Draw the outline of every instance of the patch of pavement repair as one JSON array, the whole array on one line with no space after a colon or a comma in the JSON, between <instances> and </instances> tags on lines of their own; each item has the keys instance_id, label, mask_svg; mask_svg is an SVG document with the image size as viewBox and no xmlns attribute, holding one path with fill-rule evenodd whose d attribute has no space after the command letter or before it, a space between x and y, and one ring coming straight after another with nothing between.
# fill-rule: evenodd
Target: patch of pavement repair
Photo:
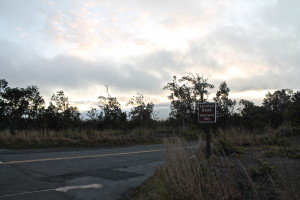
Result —
<instances>
[{"instance_id":1,"label":"patch of pavement repair","mask_svg":"<svg viewBox=\"0 0 300 200\"><path fill-rule=\"evenodd\" d=\"M88 189L98 189L103 187L103 185L101 184L90 184L88 185L79 185L69 186L61 187L54 189L43 190L35 191L26 192L14 194L4 195L0 196L1 197L9 197L22 195L29 194L44 192L52 191L63 192L68 192L70 190Z\"/></svg>"},{"instance_id":2,"label":"patch of pavement repair","mask_svg":"<svg viewBox=\"0 0 300 200\"><path fill-rule=\"evenodd\" d=\"M122 171L108 168L104 168L100 170L91 170L82 172L65 174L62 175L50 176L44 178L40 178L41 180L49 182L59 182L71 180L80 177L97 177L103 179L115 181L121 180L138 177L139 176L143 176L143 174L141 173L130 172Z\"/></svg>"}]
</instances>

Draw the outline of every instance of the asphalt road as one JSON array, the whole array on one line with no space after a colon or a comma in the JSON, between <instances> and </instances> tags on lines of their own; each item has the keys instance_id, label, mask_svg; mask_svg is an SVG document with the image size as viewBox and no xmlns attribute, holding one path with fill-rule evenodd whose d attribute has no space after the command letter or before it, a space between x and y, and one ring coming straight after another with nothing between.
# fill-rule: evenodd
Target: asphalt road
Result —
<instances>
[{"instance_id":1,"label":"asphalt road","mask_svg":"<svg viewBox=\"0 0 300 200\"><path fill-rule=\"evenodd\" d=\"M51 200L80 199L88 200L97 199L104 200L108 199L112 200L121 198L128 193L130 189L138 186L153 174L156 168L160 166L163 162L163 145L145 145L141 146L110 148L72 149L47 149L25 150L6 150L0 149L0 199L10 200L35 199Z\"/></svg>"}]
</instances>

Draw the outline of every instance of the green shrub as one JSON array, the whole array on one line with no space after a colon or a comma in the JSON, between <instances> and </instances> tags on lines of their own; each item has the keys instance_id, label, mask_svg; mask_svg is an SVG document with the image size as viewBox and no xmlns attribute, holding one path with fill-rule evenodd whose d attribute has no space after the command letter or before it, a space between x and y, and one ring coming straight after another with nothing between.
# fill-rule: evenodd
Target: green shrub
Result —
<instances>
[{"instance_id":1,"label":"green shrub","mask_svg":"<svg viewBox=\"0 0 300 200\"><path fill-rule=\"evenodd\" d=\"M164 169L158 169L153 176L133 191L131 195L130 200L150 200L155 199L160 200L171 200L176 199L172 190L168 187L166 174Z\"/></svg>"},{"instance_id":2,"label":"green shrub","mask_svg":"<svg viewBox=\"0 0 300 200\"><path fill-rule=\"evenodd\" d=\"M275 147L271 149L270 149L266 152L265 152L263 156L268 158L273 157L286 157L292 159L299 159L300 157L300 148L298 147L293 146L291 147Z\"/></svg>"},{"instance_id":3,"label":"green shrub","mask_svg":"<svg viewBox=\"0 0 300 200\"><path fill-rule=\"evenodd\" d=\"M196 130L184 129L186 130L182 130L180 133L183 138L188 141L193 140L197 140L199 137L199 132Z\"/></svg>"},{"instance_id":4,"label":"green shrub","mask_svg":"<svg viewBox=\"0 0 300 200\"><path fill-rule=\"evenodd\" d=\"M270 177L268 176L274 177L278 176L278 173L275 167L271 165L270 164L269 162L261 160L258 160L256 165L251 167L250 166L249 172L250 170L250 175L252 178L263 177Z\"/></svg>"},{"instance_id":5,"label":"green shrub","mask_svg":"<svg viewBox=\"0 0 300 200\"><path fill-rule=\"evenodd\" d=\"M265 145L269 145L284 146L290 146L290 143L284 139L279 137L280 136L277 135L273 136L262 136L260 139L261 144Z\"/></svg>"},{"instance_id":6,"label":"green shrub","mask_svg":"<svg viewBox=\"0 0 300 200\"><path fill-rule=\"evenodd\" d=\"M241 148L236 146L230 138L225 134L221 134L216 140L215 138L214 144L216 153L220 154L221 155L226 155L228 156L234 154L238 154L242 152L242 150Z\"/></svg>"}]
</instances>

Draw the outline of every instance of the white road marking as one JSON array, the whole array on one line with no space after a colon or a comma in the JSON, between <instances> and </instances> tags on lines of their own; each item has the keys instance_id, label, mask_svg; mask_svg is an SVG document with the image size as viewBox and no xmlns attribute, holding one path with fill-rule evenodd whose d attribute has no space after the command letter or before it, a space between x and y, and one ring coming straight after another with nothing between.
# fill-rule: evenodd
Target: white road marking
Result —
<instances>
[{"instance_id":1,"label":"white road marking","mask_svg":"<svg viewBox=\"0 0 300 200\"><path fill-rule=\"evenodd\" d=\"M0 149L0 151L3 151L8 149Z\"/></svg>"},{"instance_id":2,"label":"white road marking","mask_svg":"<svg viewBox=\"0 0 300 200\"><path fill-rule=\"evenodd\" d=\"M50 189L48 190L44 190L36 191L26 192L14 194L4 195L0 196L1 197L7 197L16 196L28 194L38 193L42 192L46 192L56 190L54 189Z\"/></svg>"},{"instance_id":3,"label":"white road marking","mask_svg":"<svg viewBox=\"0 0 300 200\"><path fill-rule=\"evenodd\" d=\"M63 192L67 192L68 190L81 189L87 189L94 188L94 189L98 188L102 188L104 186L101 184L91 184L89 185L81 185L71 186L61 187L54 190L56 191Z\"/></svg>"},{"instance_id":4,"label":"white road marking","mask_svg":"<svg viewBox=\"0 0 300 200\"><path fill-rule=\"evenodd\" d=\"M92 184L88 185L79 185L71 186L61 187L54 189L43 190L27 192L20 193L14 194L4 195L0 196L1 197L7 197L23 195L27 194L31 194L43 192L55 191L60 192L68 192L69 190L82 189L96 189L101 188L104 186L101 184Z\"/></svg>"}]
</instances>

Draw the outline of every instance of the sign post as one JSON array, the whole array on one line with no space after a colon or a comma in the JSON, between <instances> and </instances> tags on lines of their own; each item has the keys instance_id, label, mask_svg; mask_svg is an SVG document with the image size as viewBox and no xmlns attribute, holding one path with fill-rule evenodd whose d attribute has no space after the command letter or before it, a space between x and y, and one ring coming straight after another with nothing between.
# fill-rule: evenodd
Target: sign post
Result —
<instances>
[{"instance_id":1,"label":"sign post","mask_svg":"<svg viewBox=\"0 0 300 200\"><path fill-rule=\"evenodd\" d=\"M216 123L216 103L213 103L207 102L205 103L199 103L198 106L198 122L202 124L207 124ZM207 131L206 126L204 130L206 134L206 157L207 159L210 158L211 152L211 148L210 144L211 140L211 134L210 125L208 130Z\"/></svg>"}]
</instances>

